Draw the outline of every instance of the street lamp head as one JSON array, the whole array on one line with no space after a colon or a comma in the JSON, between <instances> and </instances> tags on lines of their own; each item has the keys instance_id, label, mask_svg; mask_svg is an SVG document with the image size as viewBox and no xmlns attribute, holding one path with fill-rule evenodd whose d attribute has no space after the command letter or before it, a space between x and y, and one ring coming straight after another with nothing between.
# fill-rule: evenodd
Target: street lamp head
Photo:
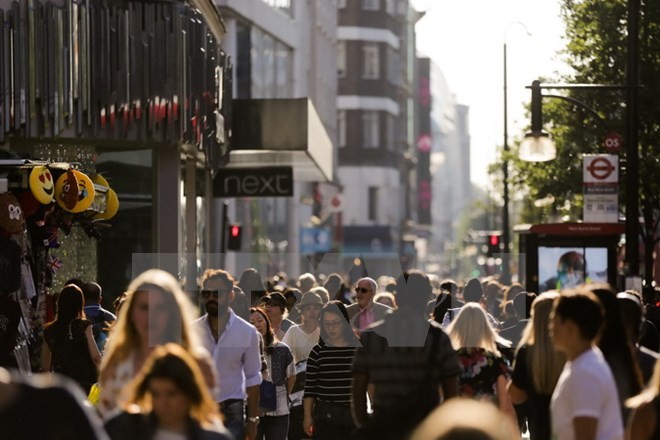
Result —
<instances>
[{"instance_id":1,"label":"street lamp head","mask_svg":"<svg viewBox=\"0 0 660 440\"><path fill-rule=\"evenodd\" d=\"M556 148L554 142L552 141L547 133L540 131L534 131L527 134L521 143L518 156L521 160L531 162L543 162L555 159L556 155Z\"/></svg>"}]
</instances>

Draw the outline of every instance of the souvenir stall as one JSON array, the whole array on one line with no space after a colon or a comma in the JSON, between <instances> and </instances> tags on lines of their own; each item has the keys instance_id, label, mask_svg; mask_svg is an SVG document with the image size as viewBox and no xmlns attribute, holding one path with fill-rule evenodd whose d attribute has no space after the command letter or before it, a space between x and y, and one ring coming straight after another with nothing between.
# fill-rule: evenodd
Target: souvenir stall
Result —
<instances>
[{"instance_id":1,"label":"souvenir stall","mask_svg":"<svg viewBox=\"0 0 660 440\"><path fill-rule=\"evenodd\" d=\"M12 362L24 371L38 370L42 328L53 316L53 297L71 277L102 284L106 301L121 293L132 277L132 256L139 253L172 254L184 251L192 255L208 253L211 245L211 205L200 200L211 200L211 179L228 161L232 103L232 74L230 58L222 51L221 40L225 31L221 16L211 0L153 1L18 1L0 0L0 22L4 29L0 41L0 119L0 241L0 366Z\"/></svg>"},{"instance_id":2,"label":"souvenir stall","mask_svg":"<svg viewBox=\"0 0 660 440\"><path fill-rule=\"evenodd\" d=\"M55 317L54 303L53 278L66 263L66 259L58 252L60 247L59 238L68 236L75 230L82 230L91 242L100 237L99 228L110 226L108 222L119 210L119 201L117 195L104 176L97 174L91 176L83 172L79 163L36 161L16 158L0 160L0 366L17 368L27 374L38 367L41 337L44 325Z\"/></svg>"}]
</instances>

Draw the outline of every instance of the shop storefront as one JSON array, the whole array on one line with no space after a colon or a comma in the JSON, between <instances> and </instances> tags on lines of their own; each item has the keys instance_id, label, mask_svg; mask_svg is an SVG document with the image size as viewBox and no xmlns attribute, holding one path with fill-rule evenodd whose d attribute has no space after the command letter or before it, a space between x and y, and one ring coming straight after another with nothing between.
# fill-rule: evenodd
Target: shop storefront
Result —
<instances>
[{"instance_id":1,"label":"shop storefront","mask_svg":"<svg viewBox=\"0 0 660 440\"><path fill-rule=\"evenodd\" d=\"M0 34L0 191L17 202L22 216L20 229L1 230L3 236L19 248L19 286L4 287L1 295L20 304L22 318L18 334L0 334L0 342L14 344L23 370L35 365L35 356L29 357L31 344L40 338L41 327L47 318L46 300L71 278L100 282L108 301L121 292L131 278L131 256L135 253L176 253L201 256L212 251L210 240L213 227L207 201L212 198L211 179L227 159L225 128L231 121L225 110L231 102L231 75L230 62L219 46L224 31L220 17L210 0L148 2L130 1L51 2L31 0L23 2L0 2L0 18L5 32ZM102 176L106 183L94 187L98 194L92 204L73 214L56 201L34 204L29 196L36 196L28 184L31 171L38 165L49 171L54 181L70 172L82 173L97 183ZM169 269L193 279L198 265L196 257ZM118 196L118 211L110 218L105 218L109 188ZM9 258L2 276L10 278L17 274ZM18 215L6 207L7 217ZM38 217L51 210L46 220Z\"/></svg>"}]
</instances>

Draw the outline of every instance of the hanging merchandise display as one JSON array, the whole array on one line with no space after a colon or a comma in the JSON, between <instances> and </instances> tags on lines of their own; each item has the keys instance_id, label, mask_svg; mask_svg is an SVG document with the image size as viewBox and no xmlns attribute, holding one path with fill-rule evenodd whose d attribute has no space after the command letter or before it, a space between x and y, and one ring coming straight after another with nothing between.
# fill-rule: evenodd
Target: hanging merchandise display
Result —
<instances>
[{"instance_id":1,"label":"hanging merchandise display","mask_svg":"<svg viewBox=\"0 0 660 440\"><path fill-rule=\"evenodd\" d=\"M53 318L53 279L57 273L70 267L79 268L80 259L59 245L60 231L68 236L75 227L77 240L100 239L100 233L97 229L98 220L108 220L117 213L119 204L117 195L102 176L96 175L93 180L80 170L80 164L54 161L35 161L19 159L0 160L0 202L0 302L4 300L20 306L20 319L7 321L11 328L0 328L0 365L18 368L26 374L39 366L38 348L44 325ZM81 238L79 231L85 231Z\"/></svg>"}]
</instances>

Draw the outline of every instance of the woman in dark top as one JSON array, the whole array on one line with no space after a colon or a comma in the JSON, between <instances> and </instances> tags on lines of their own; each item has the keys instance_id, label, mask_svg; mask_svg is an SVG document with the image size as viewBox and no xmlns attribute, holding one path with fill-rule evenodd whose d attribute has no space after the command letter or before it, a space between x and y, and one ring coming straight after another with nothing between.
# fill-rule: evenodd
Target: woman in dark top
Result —
<instances>
[{"instance_id":1,"label":"woman in dark top","mask_svg":"<svg viewBox=\"0 0 660 440\"><path fill-rule=\"evenodd\" d=\"M629 412L625 405L627 399L640 393L643 385L641 373L634 349L634 343L626 330L616 296L616 292L608 284L596 284L588 286L601 302L605 310L605 322L598 341L598 347L601 351L611 370L616 382L622 413L622 420L627 420Z\"/></svg>"},{"instance_id":2,"label":"woman in dark top","mask_svg":"<svg viewBox=\"0 0 660 440\"><path fill-rule=\"evenodd\" d=\"M325 305L320 315L320 343L314 346L308 358L304 396L304 419L303 426L306 434L320 440L329 440L350 438L355 428L351 413L352 365L358 340L349 322L348 314L343 303L335 300Z\"/></svg>"},{"instance_id":3,"label":"woman in dark top","mask_svg":"<svg viewBox=\"0 0 660 440\"><path fill-rule=\"evenodd\" d=\"M85 319L83 310L84 301L81 289L71 284L64 287L58 298L57 307L57 315L54 321L47 325L44 331L44 340L41 359L42 371L59 373L68 376L78 383L86 394L90 391L91 387L98 379L98 371L101 361L101 357L92 332L91 322Z\"/></svg>"},{"instance_id":4,"label":"woman in dark top","mask_svg":"<svg viewBox=\"0 0 660 440\"><path fill-rule=\"evenodd\" d=\"M551 440L550 409L551 397L565 362L565 356L554 349L551 340L548 330L554 299L560 295L556 292L545 292L537 297L532 304L531 317L523 333L519 347L515 357L512 381L509 385L509 394L514 404L525 404L531 440Z\"/></svg>"},{"instance_id":5,"label":"woman in dark top","mask_svg":"<svg viewBox=\"0 0 660 440\"><path fill-rule=\"evenodd\" d=\"M506 386L510 373L508 364L498 349L498 343L507 346L511 344L499 338L489 323L486 313L478 303L467 303L461 309L448 328L448 333L454 347L457 351L460 369L459 378L459 396L489 401L498 406L507 416L511 417L512 422L517 423L515 412L508 394L506 390Z\"/></svg>"},{"instance_id":6,"label":"woman in dark top","mask_svg":"<svg viewBox=\"0 0 660 440\"><path fill-rule=\"evenodd\" d=\"M124 406L124 411L107 422L105 426L107 432L112 440L228 440L232 437L222 423L218 405L214 400L196 360L180 344L168 343L154 349L135 379L130 383L128 400Z\"/></svg>"}]
</instances>

